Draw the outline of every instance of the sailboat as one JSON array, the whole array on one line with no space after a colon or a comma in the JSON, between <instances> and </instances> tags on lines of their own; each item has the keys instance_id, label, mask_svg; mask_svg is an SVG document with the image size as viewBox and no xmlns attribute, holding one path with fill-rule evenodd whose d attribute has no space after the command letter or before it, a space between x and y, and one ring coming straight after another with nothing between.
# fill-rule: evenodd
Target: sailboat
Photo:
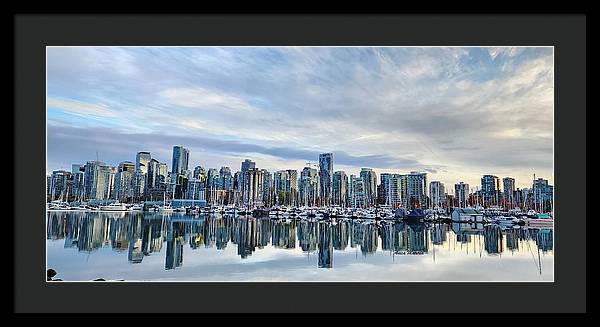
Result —
<instances>
[{"instance_id":1,"label":"sailboat","mask_svg":"<svg viewBox=\"0 0 600 327\"><path fill-rule=\"evenodd\" d=\"M159 207L159 212L164 213L172 213L174 210L171 206L170 202L168 205L166 202L166 190L164 191L163 200L163 205Z\"/></svg>"}]
</instances>

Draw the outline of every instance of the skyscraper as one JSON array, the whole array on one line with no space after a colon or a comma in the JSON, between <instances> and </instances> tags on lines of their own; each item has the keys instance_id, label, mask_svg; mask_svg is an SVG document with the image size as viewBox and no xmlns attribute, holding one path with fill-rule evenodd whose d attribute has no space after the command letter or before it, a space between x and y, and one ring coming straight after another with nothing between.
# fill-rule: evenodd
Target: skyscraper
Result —
<instances>
[{"instance_id":1,"label":"skyscraper","mask_svg":"<svg viewBox=\"0 0 600 327\"><path fill-rule=\"evenodd\" d=\"M299 187L299 199L302 205L307 206L315 206L317 202L319 194L319 177L317 169L306 167L301 172Z\"/></svg>"},{"instance_id":2,"label":"skyscraper","mask_svg":"<svg viewBox=\"0 0 600 327\"><path fill-rule=\"evenodd\" d=\"M500 187L500 182L498 177L493 175L484 175L481 180L481 194L483 198L484 207L495 205L499 205Z\"/></svg>"},{"instance_id":3,"label":"skyscraper","mask_svg":"<svg viewBox=\"0 0 600 327\"><path fill-rule=\"evenodd\" d=\"M411 172L407 176L407 207L412 209L413 208L423 208L427 206L427 177L426 173L415 172Z\"/></svg>"},{"instance_id":4,"label":"skyscraper","mask_svg":"<svg viewBox=\"0 0 600 327\"><path fill-rule=\"evenodd\" d=\"M242 199L246 199L248 197L245 193L248 188L245 183L246 183L247 178L246 177L246 172L256 167L256 163L253 161L249 159L245 159L241 164L241 169L239 177L240 177L240 180L238 181L241 192L241 195Z\"/></svg>"},{"instance_id":5,"label":"skyscraper","mask_svg":"<svg viewBox=\"0 0 600 327\"><path fill-rule=\"evenodd\" d=\"M298 181L297 176L297 170L281 170L275 172L273 176L273 185L276 203L281 204L288 205L295 204L296 197L298 189L297 185Z\"/></svg>"},{"instance_id":6,"label":"skyscraper","mask_svg":"<svg viewBox=\"0 0 600 327\"><path fill-rule=\"evenodd\" d=\"M245 172L251 169L254 169L256 165L257 164L249 159L246 159L242 162L241 167L241 172Z\"/></svg>"},{"instance_id":7,"label":"skyscraper","mask_svg":"<svg viewBox=\"0 0 600 327\"><path fill-rule=\"evenodd\" d=\"M98 161L88 161L85 166L84 180L86 193L86 197L89 199L96 199L101 200L108 199L111 195L113 188L115 171L114 167L109 166L102 162Z\"/></svg>"},{"instance_id":8,"label":"skyscraper","mask_svg":"<svg viewBox=\"0 0 600 327\"><path fill-rule=\"evenodd\" d=\"M364 194L364 200L367 207L375 205L377 197L377 177L375 172L370 168L361 168L360 176L363 180Z\"/></svg>"},{"instance_id":9,"label":"skyscraper","mask_svg":"<svg viewBox=\"0 0 600 327\"><path fill-rule=\"evenodd\" d=\"M219 172L220 182L220 189L225 190L231 190L233 187L233 179L230 168L225 166L222 166Z\"/></svg>"},{"instance_id":10,"label":"skyscraper","mask_svg":"<svg viewBox=\"0 0 600 327\"><path fill-rule=\"evenodd\" d=\"M189 150L181 146L173 146L172 167L172 173L177 174L183 175L187 175L188 170L189 154Z\"/></svg>"},{"instance_id":11,"label":"skyscraper","mask_svg":"<svg viewBox=\"0 0 600 327\"><path fill-rule=\"evenodd\" d=\"M50 186L50 193L52 200L59 199L65 201L69 201L69 197L73 196L72 189L73 173L63 170L57 170L52 172Z\"/></svg>"},{"instance_id":12,"label":"skyscraper","mask_svg":"<svg viewBox=\"0 0 600 327\"><path fill-rule=\"evenodd\" d=\"M320 195L321 199L323 202L323 204L327 204L331 203L332 189L333 162L333 153L324 153L319 155L319 173Z\"/></svg>"},{"instance_id":13,"label":"skyscraper","mask_svg":"<svg viewBox=\"0 0 600 327\"><path fill-rule=\"evenodd\" d=\"M459 207L467 207L468 205L469 189L469 185L462 182L455 184L455 198L457 203L455 204Z\"/></svg>"},{"instance_id":14,"label":"skyscraper","mask_svg":"<svg viewBox=\"0 0 600 327\"><path fill-rule=\"evenodd\" d=\"M144 173L145 175L148 171L148 164L151 159L151 155L150 152L146 152L142 151L144 152L138 152L136 156L135 169L135 171L140 171Z\"/></svg>"},{"instance_id":15,"label":"skyscraper","mask_svg":"<svg viewBox=\"0 0 600 327\"><path fill-rule=\"evenodd\" d=\"M504 204L506 208L513 208L515 205L514 197L515 189L515 179L510 177L506 177L504 178L503 179L503 194Z\"/></svg>"},{"instance_id":16,"label":"skyscraper","mask_svg":"<svg viewBox=\"0 0 600 327\"><path fill-rule=\"evenodd\" d=\"M133 188L134 182L135 167L134 163L128 161L124 161L119 164L115 177L115 200L123 201L134 196Z\"/></svg>"},{"instance_id":17,"label":"skyscraper","mask_svg":"<svg viewBox=\"0 0 600 327\"><path fill-rule=\"evenodd\" d=\"M243 200L245 204L250 205L254 205L259 206L263 205L263 190L264 192L263 183L264 179L262 170L255 168L250 168L244 175L244 187L245 187Z\"/></svg>"},{"instance_id":18,"label":"skyscraper","mask_svg":"<svg viewBox=\"0 0 600 327\"><path fill-rule=\"evenodd\" d=\"M548 184L548 179L538 178L533 181L533 200L534 210L541 212L547 212L553 210L553 186Z\"/></svg>"},{"instance_id":19,"label":"skyscraper","mask_svg":"<svg viewBox=\"0 0 600 327\"><path fill-rule=\"evenodd\" d=\"M444 184L439 181L431 181L429 190L430 206L433 208L442 208L444 203L445 203L445 188Z\"/></svg>"},{"instance_id":20,"label":"skyscraper","mask_svg":"<svg viewBox=\"0 0 600 327\"><path fill-rule=\"evenodd\" d=\"M357 208L364 208L366 203L365 198L365 186L363 178L357 177L355 175L351 175L350 182L350 194L351 192L350 200L352 207Z\"/></svg>"},{"instance_id":21,"label":"skyscraper","mask_svg":"<svg viewBox=\"0 0 600 327\"><path fill-rule=\"evenodd\" d=\"M198 179L202 181L205 181L206 177L206 170L201 166L196 166L194 169L193 174L193 178Z\"/></svg>"},{"instance_id":22,"label":"skyscraper","mask_svg":"<svg viewBox=\"0 0 600 327\"><path fill-rule=\"evenodd\" d=\"M385 204L396 208L402 205L402 188L401 190L402 182L402 175L398 174L382 173L380 176L383 194L383 198L385 199Z\"/></svg>"},{"instance_id":23,"label":"skyscraper","mask_svg":"<svg viewBox=\"0 0 600 327\"><path fill-rule=\"evenodd\" d=\"M77 164L72 164L72 173L73 177L72 186L72 194L75 198L76 201L80 201L84 199L85 193L84 175L85 169L85 165Z\"/></svg>"},{"instance_id":24,"label":"skyscraper","mask_svg":"<svg viewBox=\"0 0 600 327\"><path fill-rule=\"evenodd\" d=\"M271 206L273 201L272 194L273 196L273 180L272 175L269 171L265 169L261 169L262 174L263 178L262 187L263 185L263 204L266 206Z\"/></svg>"},{"instance_id":25,"label":"skyscraper","mask_svg":"<svg viewBox=\"0 0 600 327\"><path fill-rule=\"evenodd\" d=\"M217 170L214 168L209 168L207 174L207 180L206 182L207 188L214 190L219 189L220 184L219 186L220 177Z\"/></svg>"},{"instance_id":26,"label":"skyscraper","mask_svg":"<svg viewBox=\"0 0 600 327\"><path fill-rule=\"evenodd\" d=\"M348 188L347 190L348 178L344 171L336 171L333 175L333 204L345 207L347 206Z\"/></svg>"}]
</instances>

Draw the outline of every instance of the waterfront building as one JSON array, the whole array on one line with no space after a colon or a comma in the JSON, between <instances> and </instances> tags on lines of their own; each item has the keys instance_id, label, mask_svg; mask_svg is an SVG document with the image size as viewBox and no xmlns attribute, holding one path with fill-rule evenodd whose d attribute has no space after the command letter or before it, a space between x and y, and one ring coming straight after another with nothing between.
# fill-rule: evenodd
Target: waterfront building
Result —
<instances>
[{"instance_id":1,"label":"waterfront building","mask_svg":"<svg viewBox=\"0 0 600 327\"><path fill-rule=\"evenodd\" d=\"M195 179L197 179L203 182L206 180L206 175L207 173L205 169L201 166L196 166L194 169L192 177Z\"/></svg>"},{"instance_id":2,"label":"waterfront building","mask_svg":"<svg viewBox=\"0 0 600 327\"><path fill-rule=\"evenodd\" d=\"M507 177L503 178L503 199L504 207L508 209L514 208L516 204L515 203L514 195L515 191L515 179L510 177Z\"/></svg>"},{"instance_id":3,"label":"waterfront building","mask_svg":"<svg viewBox=\"0 0 600 327\"><path fill-rule=\"evenodd\" d=\"M241 194L242 199L248 198L247 197L244 193L247 188L245 184L246 178L246 172L252 169L256 168L256 163L253 161L249 159L245 159L241 164L240 186Z\"/></svg>"},{"instance_id":4,"label":"waterfront building","mask_svg":"<svg viewBox=\"0 0 600 327\"><path fill-rule=\"evenodd\" d=\"M419 172L411 172L407 176L407 190L406 207L410 209L415 208L420 208L427 207L427 174Z\"/></svg>"},{"instance_id":5,"label":"waterfront building","mask_svg":"<svg viewBox=\"0 0 600 327\"><path fill-rule=\"evenodd\" d=\"M364 181L361 177L356 177L355 175L351 175L350 182L351 203L352 207L357 208L364 208L366 204L365 186Z\"/></svg>"},{"instance_id":6,"label":"waterfront building","mask_svg":"<svg viewBox=\"0 0 600 327\"><path fill-rule=\"evenodd\" d=\"M460 183L455 184L455 195L456 205L459 207L463 208L468 206L469 190L469 184L466 184L462 182L458 182Z\"/></svg>"},{"instance_id":7,"label":"waterfront building","mask_svg":"<svg viewBox=\"0 0 600 327\"><path fill-rule=\"evenodd\" d=\"M209 189L214 190L219 189L219 185L220 177L216 168L209 168L207 173L206 186Z\"/></svg>"},{"instance_id":8,"label":"waterfront building","mask_svg":"<svg viewBox=\"0 0 600 327\"><path fill-rule=\"evenodd\" d=\"M173 146L172 163L172 168L171 172L180 175L187 175L188 171L189 155L189 150L181 146Z\"/></svg>"},{"instance_id":9,"label":"waterfront building","mask_svg":"<svg viewBox=\"0 0 600 327\"><path fill-rule=\"evenodd\" d=\"M345 208L348 204L348 191L347 187L348 183L348 177L344 171L336 171L333 175L332 191L333 201L333 205L338 205Z\"/></svg>"},{"instance_id":10,"label":"waterfront building","mask_svg":"<svg viewBox=\"0 0 600 327\"><path fill-rule=\"evenodd\" d=\"M394 208L401 206L402 202L402 188L401 190L402 182L402 175L398 174L382 173L380 176L381 181L380 182L382 195L383 199L383 203L390 206Z\"/></svg>"},{"instance_id":11,"label":"waterfront building","mask_svg":"<svg viewBox=\"0 0 600 327\"><path fill-rule=\"evenodd\" d=\"M135 171L140 171L144 173L145 175L148 171L148 164L151 160L151 156L150 152L141 151L143 152L137 152L135 166Z\"/></svg>"},{"instance_id":12,"label":"waterfront building","mask_svg":"<svg viewBox=\"0 0 600 327\"><path fill-rule=\"evenodd\" d=\"M266 206L271 206L273 203L273 195L274 191L273 182L273 177L271 173L267 170L265 169L261 169L262 174L263 178L262 187L263 185L263 204Z\"/></svg>"},{"instance_id":13,"label":"waterfront building","mask_svg":"<svg viewBox=\"0 0 600 327\"><path fill-rule=\"evenodd\" d=\"M486 207L497 205L499 204L500 192L500 181L498 177L493 175L484 175L481 179L481 194L483 202L483 206Z\"/></svg>"},{"instance_id":14,"label":"waterfront building","mask_svg":"<svg viewBox=\"0 0 600 327\"><path fill-rule=\"evenodd\" d=\"M47 175L47 196L51 195L51 175Z\"/></svg>"},{"instance_id":15,"label":"waterfront building","mask_svg":"<svg viewBox=\"0 0 600 327\"><path fill-rule=\"evenodd\" d=\"M72 194L75 198L76 201L81 201L85 198L84 175L85 169L85 165L77 164L73 164L71 172L73 176L72 181Z\"/></svg>"},{"instance_id":16,"label":"waterfront building","mask_svg":"<svg viewBox=\"0 0 600 327\"><path fill-rule=\"evenodd\" d=\"M263 171L256 168L252 168L245 172L244 177L244 187L243 198L244 204L251 206L263 206L263 191L264 189L262 184L264 180Z\"/></svg>"},{"instance_id":17,"label":"waterfront building","mask_svg":"<svg viewBox=\"0 0 600 327\"><path fill-rule=\"evenodd\" d=\"M304 167L301 173L299 184L299 193L300 203L305 206L314 206L318 203L319 195L319 177L317 169L312 168L308 167Z\"/></svg>"},{"instance_id":18,"label":"waterfront building","mask_svg":"<svg viewBox=\"0 0 600 327\"><path fill-rule=\"evenodd\" d=\"M192 178L187 181L186 195L186 199L193 200L205 200L205 195L204 182L201 180L197 178Z\"/></svg>"},{"instance_id":19,"label":"waterfront building","mask_svg":"<svg viewBox=\"0 0 600 327\"><path fill-rule=\"evenodd\" d=\"M130 198L134 196L134 186L135 168L135 164L128 161L124 161L119 164L115 177L115 199L124 202Z\"/></svg>"},{"instance_id":20,"label":"waterfront building","mask_svg":"<svg viewBox=\"0 0 600 327\"><path fill-rule=\"evenodd\" d=\"M275 203L282 205L290 205L295 204L296 197L298 189L297 185L298 183L296 170L281 170L275 172L273 176L274 191L275 197Z\"/></svg>"},{"instance_id":21,"label":"waterfront building","mask_svg":"<svg viewBox=\"0 0 600 327\"><path fill-rule=\"evenodd\" d=\"M365 205L368 207L376 204L377 194L377 177L375 172L370 168L361 168L360 174L360 178L363 180L364 196Z\"/></svg>"},{"instance_id":22,"label":"waterfront building","mask_svg":"<svg viewBox=\"0 0 600 327\"><path fill-rule=\"evenodd\" d=\"M333 153L323 153L319 155L319 177L320 197L323 204L327 205L331 203L332 191L333 164Z\"/></svg>"},{"instance_id":23,"label":"waterfront building","mask_svg":"<svg viewBox=\"0 0 600 327\"><path fill-rule=\"evenodd\" d=\"M222 166L219 172L220 183L219 188L223 190L232 190L233 186L233 179L230 168L225 166Z\"/></svg>"},{"instance_id":24,"label":"waterfront building","mask_svg":"<svg viewBox=\"0 0 600 327\"><path fill-rule=\"evenodd\" d=\"M446 197L444 184L439 181L432 181L431 180L429 189L430 207L433 208L440 208L444 207L446 201L445 197Z\"/></svg>"},{"instance_id":25,"label":"waterfront building","mask_svg":"<svg viewBox=\"0 0 600 327\"><path fill-rule=\"evenodd\" d=\"M114 188L114 182L115 168L105 164L105 163L98 161L88 161L85 166L84 178L86 198L90 199L103 200L109 199Z\"/></svg>"},{"instance_id":26,"label":"waterfront building","mask_svg":"<svg viewBox=\"0 0 600 327\"><path fill-rule=\"evenodd\" d=\"M534 209L538 212L545 212L552 211L553 205L553 186L548 184L548 179L538 178L533 181L533 202Z\"/></svg>"},{"instance_id":27,"label":"waterfront building","mask_svg":"<svg viewBox=\"0 0 600 327\"><path fill-rule=\"evenodd\" d=\"M50 183L50 190L51 200L59 199L63 201L69 201L69 199L72 195L72 189L73 173L63 170L57 170L52 172Z\"/></svg>"},{"instance_id":28,"label":"waterfront building","mask_svg":"<svg viewBox=\"0 0 600 327\"><path fill-rule=\"evenodd\" d=\"M145 187L146 191L145 193L149 193L149 192L157 187L158 181L158 167L160 163L159 161L153 158L152 157L148 163L148 164Z\"/></svg>"},{"instance_id":29,"label":"waterfront building","mask_svg":"<svg viewBox=\"0 0 600 327\"><path fill-rule=\"evenodd\" d=\"M135 171L133 175L133 181L132 179L133 185L132 187L133 191L133 196L138 199L144 195L146 190L146 184L147 174L141 170L139 171Z\"/></svg>"}]
</instances>

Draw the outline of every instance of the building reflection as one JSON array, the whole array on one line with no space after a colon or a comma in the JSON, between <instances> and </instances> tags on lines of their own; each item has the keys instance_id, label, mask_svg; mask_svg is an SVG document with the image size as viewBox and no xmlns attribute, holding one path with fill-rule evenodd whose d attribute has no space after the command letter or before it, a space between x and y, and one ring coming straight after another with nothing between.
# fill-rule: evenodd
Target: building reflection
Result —
<instances>
[{"instance_id":1,"label":"building reflection","mask_svg":"<svg viewBox=\"0 0 600 327\"><path fill-rule=\"evenodd\" d=\"M318 268L332 268L333 245L332 234L332 228L330 223L324 222L319 222L319 231L318 254Z\"/></svg>"},{"instance_id":2,"label":"building reflection","mask_svg":"<svg viewBox=\"0 0 600 327\"><path fill-rule=\"evenodd\" d=\"M318 252L318 267L332 268L334 252L360 248L360 252L365 256L381 251L389 251L395 254L416 255L430 253L430 247L441 246L450 250L450 243L467 244L476 242L476 248L490 255L497 255L506 251L531 251L529 247L536 246L542 252L553 251L553 229L504 228L494 225L460 223L427 225L422 223L359 221L348 220L324 221L238 217L215 215L199 216L171 215L165 216L154 213L137 213L100 214L92 212L48 212L46 236L48 240L64 240L64 247L83 252L91 252L103 247L109 247L114 251L121 253L127 252L127 261L137 264L142 263L145 256L161 252L165 243L165 269L169 270L182 266L184 249L186 242L191 250L206 248L223 251L232 243L241 259L245 259L257 250L270 246L277 249L297 250L309 253Z\"/></svg>"}]
</instances>

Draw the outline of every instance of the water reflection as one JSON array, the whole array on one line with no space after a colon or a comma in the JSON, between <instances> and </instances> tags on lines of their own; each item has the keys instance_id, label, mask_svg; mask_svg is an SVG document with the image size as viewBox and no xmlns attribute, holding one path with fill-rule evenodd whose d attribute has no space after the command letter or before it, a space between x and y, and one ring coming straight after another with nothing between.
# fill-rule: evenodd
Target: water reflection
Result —
<instances>
[{"instance_id":1,"label":"water reflection","mask_svg":"<svg viewBox=\"0 0 600 327\"><path fill-rule=\"evenodd\" d=\"M222 251L232 244L236 246L238 256L244 260L256 251L269 246L283 251L299 248L306 253L318 252L318 268L334 268L334 251L359 250L365 256L381 251L386 251L393 255L422 255L432 252L435 260L435 247L465 246L468 251L495 256L507 251L547 252L553 249L553 233L552 229L503 228L493 225L455 223L451 224L409 224L404 222L339 220L334 222L243 217L212 215L196 217L181 215L163 216L157 213L114 213L62 212L48 212L47 236L48 240L64 240L64 248L76 249L81 252L91 252L105 247L119 253L127 252L127 260L133 264L141 264L145 257L162 251L166 242L164 269L174 269L183 265L185 244L192 251L202 247Z\"/></svg>"}]
</instances>

